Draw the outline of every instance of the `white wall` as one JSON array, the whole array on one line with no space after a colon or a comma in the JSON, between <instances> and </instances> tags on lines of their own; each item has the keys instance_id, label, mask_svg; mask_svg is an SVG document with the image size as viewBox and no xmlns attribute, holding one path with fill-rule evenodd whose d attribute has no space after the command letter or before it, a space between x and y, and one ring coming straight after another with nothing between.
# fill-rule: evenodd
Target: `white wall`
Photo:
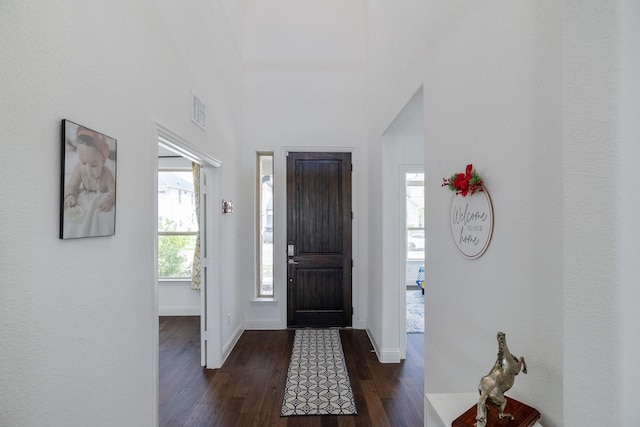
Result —
<instances>
[{"instance_id":1,"label":"white wall","mask_svg":"<svg viewBox=\"0 0 640 427\"><path fill-rule=\"evenodd\" d=\"M0 377L1 425L21 426L118 425L154 425L157 418L157 320L155 316L154 247L154 183L157 149L155 122L162 124L223 161L224 171L232 171L240 117L240 61L228 22L221 3L209 2L165 16L168 4L147 1L79 2L49 3L9 0L0 4L0 127L4 142L0 146L0 166L4 179L0 215L3 231L0 248L4 284L0 289ZM70 119L118 139L117 214L116 236L65 241L58 240L60 153L60 119ZM205 133L190 121L191 90L202 96L210 114ZM180 39L168 29L171 23L205 28L210 38ZM221 233L224 240L235 234L232 224ZM229 253L224 265L235 265L235 253ZM235 270L231 268L224 279L234 283ZM236 182L223 172L223 179Z\"/></svg>"},{"instance_id":2,"label":"white wall","mask_svg":"<svg viewBox=\"0 0 640 427\"><path fill-rule=\"evenodd\" d=\"M640 318L637 313L637 308L640 304L640 287L636 285L640 276L639 251L637 241L640 230L637 214L640 210L640 192L620 190L616 193L617 217L616 233L620 241L618 248L619 260L617 269L620 273L618 277L620 290L616 292L621 328L616 334L616 344L619 348L618 356L622 374L617 409L621 415L619 420L621 425L632 425L637 403L633 396L640 380L640 368L636 355L640 353L640 341L634 338L640 336ZM620 22L618 35L619 39L619 56L617 60L619 65L618 100L619 121L618 134L620 139L617 154L618 174L615 182L640 182L640 170L635 161L640 158L640 114L640 58L637 53L637 48L640 44L640 28L637 24L640 13L640 3L632 0L620 1L616 12Z\"/></svg>"},{"instance_id":3,"label":"white wall","mask_svg":"<svg viewBox=\"0 0 640 427\"><path fill-rule=\"evenodd\" d=\"M221 179L215 184L219 190L220 199L236 201L245 186L238 176L238 165L242 136L242 103L243 81L242 57L243 3L230 0L198 0L186 8L180 2L164 1L157 5L166 24L166 30L171 33L184 60L184 66L194 74L193 92L201 98L206 105L207 132L198 136L214 148L211 154L222 162L222 173L215 175ZM210 230L219 238L220 250L215 252L220 255L219 262L221 266L219 280L221 284L220 304L223 310L219 319L208 319L210 323L222 326L221 336L224 353L228 352L242 330L243 318L238 275L242 274L246 268L245 254L238 245L237 228L244 229L236 214L222 215L218 230ZM188 135L179 135L192 143L197 143ZM190 121L190 116L183 119ZM216 205L221 206L221 200Z\"/></svg>"},{"instance_id":4,"label":"white wall","mask_svg":"<svg viewBox=\"0 0 640 427\"><path fill-rule=\"evenodd\" d=\"M543 425L561 425L562 391L562 209L562 140L561 7L555 2L511 3L496 1L484 5L440 2L429 11L428 24L450 20L446 36L429 32L428 36L441 38L430 53L425 79L426 155L426 180L434 183L425 189L430 203L427 210L427 249L431 256L426 268L430 288L426 298L427 324L435 326L426 333L425 375L427 391L474 391L480 378L492 367L497 349L496 332L504 331L513 354L526 356L530 363L530 375L521 375L511 394L544 412ZM446 220L452 193L440 187L443 178L462 170L467 163L472 163L483 177L492 198L495 222L492 241L484 257L471 261L461 258L453 248ZM453 364L462 369L445 369Z\"/></svg>"},{"instance_id":5,"label":"white wall","mask_svg":"<svg viewBox=\"0 0 640 427\"><path fill-rule=\"evenodd\" d=\"M639 316L635 313L640 294L632 283L637 275L637 242L640 232L635 216L640 208L639 196L630 190L639 172L632 162L637 156L638 73L638 6L628 1L597 2L567 1L488 2L440 1L394 5L381 1L370 3L369 141L375 146L386 122L390 122L402 99L418 85L424 82L427 244L426 287L425 382L426 392L474 392L480 377L492 367L496 352L495 332L505 331L511 351L528 359L529 375L520 375L509 394L541 410L543 425L631 425L633 385L640 376L632 356L638 349ZM441 179L461 170L471 162L484 178L492 198L495 214L494 236L485 256L470 262L457 255L449 236L447 218L450 193L440 187ZM389 225L376 215L370 219L370 232ZM370 265L381 263L380 252L370 251ZM383 160L371 149L370 168ZM372 287L381 287L376 274L371 274ZM377 208L371 199L370 211Z\"/></svg>"},{"instance_id":6,"label":"white wall","mask_svg":"<svg viewBox=\"0 0 640 427\"><path fill-rule=\"evenodd\" d=\"M427 235L425 366L426 392L475 391L480 378L492 367L497 349L496 331L504 331L512 351L529 359L530 374L519 377L511 395L541 409L548 424L562 423L562 271L561 186L556 184L562 178L561 147L561 7L550 2L482 2L436 2L393 5L375 1L371 11L371 102L370 141L375 142L390 117L401 108L401 101L423 83L425 140L426 231ZM463 170L471 162L483 176L493 200L496 221L492 243L484 256L471 262L459 256L451 240L447 221L451 193L440 186L442 178ZM382 219L380 226L372 220L370 231L391 226ZM368 261L372 266L382 262L374 252Z\"/></svg>"},{"instance_id":7,"label":"white wall","mask_svg":"<svg viewBox=\"0 0 640 427\"><path fill-rule=\"evenodd\" d=\"M247 0L245 4L243 57L245 69L242 163L238 178L246 190L237 202L237 217L245 225L239 241L246 264L239 274L243 288L245 327L252 329L279 328L286 327L286 273L284 252L276 249L285 247L286 230L285 213L285 157L287 149L318 150L334 149L354 152L354 198L354 246L355 268L353 288L355 309L353 325L363 327L367 315L362 303L366 287L366 268L357 255L364 242L357 237L366 216L359 195L367 176L366 164L357 160L361 158L364 139L363 79L366 63L366 1L360 0L346 2L337 0L317 2ZM274 211L275 280L275 302L254 302L256 277L252 262L255 256L255 152L259 151L274 151L274 188L276 201Z\"/></svg>"},{"instance_id":8,"label":"white wall","mask_svg":"<svg viewBox=\"0 0 640 427\"><path fill-rule=\"evenodd\" d=\"M383 135L411 100L420 102L420 97L413 98L423 83L421 63L425 60L415 45L422 43L424 30L423 17L424 2L411 0L392 4L380 1L370 1L367 12L369 25L367 47L368 63L366 107L367 111L367 160L370 173L367 180L368 220L366 236L368 281L367 300L367 326L370 338L381 360L394 363L401 355L401 347L398 306L398 293L395 284L397 257L393 256L388 245L397 244L393 236L388 235L388 229L398 229L397 212L389 208L389 203L393 203L395 185L389 182L389 176L398 174L395 165L399 164L398 135ZM409 133L409 139L420 138L425 136L414 130ZM423 123L422 119L408 129L413 129ZM386 198L381 199L381 188ZM399 39L404 42L396 44ZM418 111L423 111L421 105Z\"/></svg>"},{"instance_id":9,"label":"white wall","mask_svg":"<svg viewBox=\"0 0 640 427\"><path fill-rule=\"evenodd\" d=\"M191 281L168 280L166 281L159 281L158 286L158 312L159 316L199 316L201 313L200 290L195 290L191 289Z\"/></svg>"},{"instance_id":10,"label":"white wall","mask_svg":"<svg viewBox=\"0 0 640 427\"><path fill-rule=\"evenodd\" d=\"M633 188L639 176L637 165L640 144L638 130L640 64L638 58L640 8L637 2L622 1L600 2L565 1L563 10L564 30L563 44L564 60L563 109L564 165L563 177L565 200L564 220L565 236L564 261L565 401L564 420L566 425L633 425L635 409L633 394L640 377L637 359L640 324L637 308L640 297L637 284L640 229L636 218L640 208L640 196Z\"/></svg>"},{"instance_id":11,"label":"white wall","mask_svg":"<svg viewBox=\"0 0 640 427\"><path fill-rule=\"evenodd\" d=\"M381 191L377 192L376 199L381 205L383 223L388 225L381 230L382 246L381 280L373 281L367 296L369 302L375 301L376 309L371 311L371 325L380 325L380 329L369 329L370 338L377 352L380 361L387 363L396 363L405 357L404 345L405 327L402 319L406 312L405 295L406 283L414 283L419 266L424 261L419 261L410 269L406 268L401 253L406 254L405 234L401 217L406 201L400 197L400 188L406 184L400 178L400 169L410 167L419 170L424 170L424 117L422 88L419 88L407 102L400 113L385 131L382 140L382 163L377 174L381 176ZM402 277L401 269L413 271L413 277Z\"/></svg>"}]
</instances>

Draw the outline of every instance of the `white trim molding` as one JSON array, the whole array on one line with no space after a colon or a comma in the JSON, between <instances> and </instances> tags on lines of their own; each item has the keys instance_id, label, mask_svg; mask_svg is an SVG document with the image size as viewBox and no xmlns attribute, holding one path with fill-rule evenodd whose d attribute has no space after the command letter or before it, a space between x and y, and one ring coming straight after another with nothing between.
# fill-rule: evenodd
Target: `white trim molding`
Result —
<instances>
[{"instance_id":1,"label":"white trim molding","mask_svg":"<svg viewBox=\"0 0 640 427\"><path fill-rule=\"evenodd\" d=\"M160 124L156 123L156 127L158 136L158 144L163 147L175 152L190 160L200 164L206 164L215 167L220 167L222 162L173 132Z\"/></svg>"}]
</instances>

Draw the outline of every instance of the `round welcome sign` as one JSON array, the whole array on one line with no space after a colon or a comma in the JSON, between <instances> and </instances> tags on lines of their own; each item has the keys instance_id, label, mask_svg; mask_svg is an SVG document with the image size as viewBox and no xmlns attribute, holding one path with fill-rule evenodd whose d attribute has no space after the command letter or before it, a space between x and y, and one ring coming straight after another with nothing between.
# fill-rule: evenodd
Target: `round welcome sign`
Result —
<instances>
[{"instance_id":1,"label":"round welcome sign","mask_svg":"<svg viewBox=\"0 0 640 427\"><path fill-rule=\"evenodd\" d=\"M472 195L463 196L454 194L452 198L450 212L450 227L452 238L457 249L463 256L469 259L475 259L481 256L486 250L491 240L493 228L493 210L490 197L486 189L481 190Z\"/></svg>"}]
</instances>

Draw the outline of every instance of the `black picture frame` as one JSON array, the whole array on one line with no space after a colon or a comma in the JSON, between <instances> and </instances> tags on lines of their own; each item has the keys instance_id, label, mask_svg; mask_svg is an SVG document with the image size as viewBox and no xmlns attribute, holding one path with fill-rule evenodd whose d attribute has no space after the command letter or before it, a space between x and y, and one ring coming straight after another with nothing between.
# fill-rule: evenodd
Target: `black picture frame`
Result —
<instances>
[{"instance_id":1,"label":"black picture frame","mask_svg":"<svg viewBox=\"0 0 640 427\"><path fill-rule=\"evenodd\" d=\"M60 239L72 239L115 235L116 197L117 140L97 131L63 118L61 126L60 226L59 235Z\"/></svg>"}]
</instances>

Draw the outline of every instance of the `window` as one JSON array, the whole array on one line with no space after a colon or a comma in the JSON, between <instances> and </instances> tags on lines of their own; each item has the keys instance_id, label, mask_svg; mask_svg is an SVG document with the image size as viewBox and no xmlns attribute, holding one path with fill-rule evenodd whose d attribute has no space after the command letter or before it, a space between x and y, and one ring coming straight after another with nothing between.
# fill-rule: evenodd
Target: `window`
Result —
<instances>
[{"instance_id":1,"label":"window","mask_svg":"<svg viewBox=\"0 0 640 427\"><path fill-rule=\"evenodd\" d=\"M158 173L158 278L163 279L189 279L191 275L198 225L195 210L193 176L192 170L160 169Z\"/></svg>"},{"instance_id":2,"label":"window","mask_svg":"<svg viewBox=\"0 0 640 427\"><path fill-rule=\"evenodd\" d=\"M257 297L273 297L274 293L273 288L273 235L273 153L258 153L257 160L258 177L257 188L257 202L258 210L257 214L258 270Z\"/></svg>"},{"instance_id":3,"label":"window","mask_svg":"<svg viewBox=\"0 0 640 427\"><path fill-rule=\"evenodd\" d=\"M407 259L424 259L425 243L424 220L424 173L405 173L406 197L406 222L407 244Z\"/></svg>"}]
</instances>

